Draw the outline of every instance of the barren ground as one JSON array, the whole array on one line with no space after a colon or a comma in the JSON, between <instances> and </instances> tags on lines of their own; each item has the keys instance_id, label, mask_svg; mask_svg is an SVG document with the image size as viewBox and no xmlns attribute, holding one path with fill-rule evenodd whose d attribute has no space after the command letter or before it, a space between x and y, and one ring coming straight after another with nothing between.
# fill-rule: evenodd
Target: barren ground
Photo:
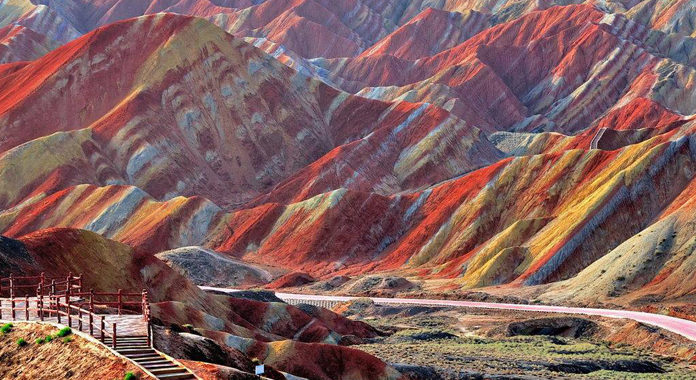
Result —
<instances>
[{"instance_id":1,"label":"barren ground","mask_svg":"<svg viewBox=\"0 0 696 380\"><path fill-rule=\"evenodd\" d=\"M577 378L620 379L696 379L696 368L693 364L695 345L676 335L633 322L600 318L577 317L577 319L548 314L462 309L410 307L381 307L367 304L352 307L344 305L336 310L368 322L387 332L389 336L377 338L355 347L375 355L390 363L417 366L413 370L424 378L433 378L431 369L444 379L459 379L498 375L509 378ZM562 325L570 320L586 321L592 328L579 332L572 329L561 329L531 333L547 335L511 335L507 328L510 323L523 322L522 326L533 325L535 320L542 319L541 326L548 322L545 318Z\"/></svg>"},{"instance_id":2,"label":"barren ground","mask_svg":"<svg viewBox=\"0 0 696 380\"><path fill-rule=\"evenodd\" d=\"M135 366L123 359L114 356L110 351L76 335L70 335L70 342L64 342L62 338L56 338L47 343L39 344L35 340L58 333L58 329L50 325L39 324L13 323L13 330L8 333L0 333L0 379L25 379L29 380L54 379L103 379L107 380L116 379L123 379L127 372L132 372L137 375L139 379L151 379ZM20 339L24 339L28 344L22 347L16 343Z\"/></svg>"}]
</instances>

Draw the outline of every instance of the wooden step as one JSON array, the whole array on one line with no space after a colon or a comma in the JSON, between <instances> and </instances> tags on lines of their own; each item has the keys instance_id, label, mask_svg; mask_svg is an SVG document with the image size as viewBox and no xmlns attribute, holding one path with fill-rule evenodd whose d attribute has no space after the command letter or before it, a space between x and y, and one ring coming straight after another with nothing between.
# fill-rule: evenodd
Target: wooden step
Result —
<instances>
[{"instance_id":1,"label":"wooden step","mask_svg":"<svg viewBox=\"0 0 696 380\"><path fill-rule=\"evenodd\" d=\"M118 336L118 341L147 341L147 337L135 337L125 336L127 337L122 336Z\"/></svg>"},{"instance_id":2,"label":"wooden step","mask_svg":"<svg viewBox=\"0 0 696 380\"><path fill-rule=\"evenodd\" d=\"M142 360L141 358L138 362L138 364L143 365L152 364L171 363L171 361L161 356L157 357L159 358L148 359Z\"/></svg>"},{"instance_id":3,"label":"wooden step","mask_svg":"<svg viewBox=\"0 0 696 380\"><path fill-rule=\"evenodd\" d=\"M153 356L157 358L161 358L162 356L158 353L153 350L152 352L144 353L128 353L124 354L120 352L119 353L132 359L137 359L149 357Z\"/></svg>"},{"instance_id":4,"label":"wooden step","mask_svg":"<svg viewBox=\"0 0 696 380\"><path fill-rule=\"evenodd\" d=\"M118 352L125 355L130 354L139 354L156 353L156 351L151 348L147 347L145 348L130 348L118 349L117 352Z\"/></svg>"},{"instance_id":5,"label":"wooden step","mask_svg":"<svg viewBox=\"0 0 696 380\"><path fill-rule=\"evenodd\" d=\"M146 359L161 358L162 356L157 353L152 353L148 354L129 354L123 355L130 359L135 361L140 360Z\"/></svg>"},{"instance_id":6,"label":"wooden step","mask_svg":"<svg viewBox=\"0 0 696 380\"><path fill-rule=\"evenodd\" d=\"M161 354L156 353L152 353L150 354L135 354L123 355L125 356L132 360L152 360L162 358Z\"/></svg>"},{"instance_id":7,"label":"wooden step","mask_svg":"<svg viewBox=\"0 0 696 380\"><path fill-rule=\"evenodd\" d=\"M120 352L122 350L130 350L137 349L144 350L151 349L153 348L147 345L139 345L141 344L135 345L121 345L117 344L116 346L116 350Z\"/></svg>"},{"instance_id":8,"label":"wooden step","mask_svg":"<svg viewBox=\"0 0 696 380\"><path fill-rule=\"evenodd\" d=\"M168 363L150 364L145 364L139 363L141 366L149 370L169 369L172 368L181 369L181 367L171 362L166 362Z\"/></svg>"},{"instance_id":9,"label":"wooden step","mask_svg":"<svg viewBox=\"0 0 696 380\"><path fill-rule=\"evenodd\" d=\"M174 367L167 368L153 369L152 370L148 369L151 373L157 376L158 375L172 374L177 373L181 373L190 374L186 369L178 366L174 366Z\"/></svg>"},{"instance_id":10,"label":"wooden step","mask_svg":"<svg viewBox=\"0 0 696 380\"><path fill-rule=\"evenodd\" d=\"M182 373L180 374L174 374L156 375L158 379L165 380L183 380L196 379L192 374L188 373Z\"/></svg>"}]
</instances>

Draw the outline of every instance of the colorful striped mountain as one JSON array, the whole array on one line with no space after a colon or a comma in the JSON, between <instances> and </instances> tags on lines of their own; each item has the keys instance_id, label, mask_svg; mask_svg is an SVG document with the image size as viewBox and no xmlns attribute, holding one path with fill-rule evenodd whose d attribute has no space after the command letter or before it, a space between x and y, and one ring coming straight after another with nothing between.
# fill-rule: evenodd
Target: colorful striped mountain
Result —
<instances>
[{"instance_id":1,"label":"colorful striped mountain","mask_svg":"<svg viewBox=\"0 0 696 380\"><path fill-rule=\"evenodd\" d=\"M245 265L250 274L259 267L275 269L271 278L297 271L322 280L336 276L397 275L421 282L424 293L465 292L470 289L559 303L679 306L694 301L696 257L696 23L696 4L687 0L584 1L400 0L97 0L0 0L0 234L30 245L38 239L101 239L169 269L155 255L176 261L178 252L209 252ZM263 320L204 333L221 341L245 328L256 355L281 337L292 338L296 330L257 332ZM189 305L169 303L160 308L192 308L171 313L183 324L190 315L207 312L192 300ZM383 362L373 362L385 378L397 378ZM337 330L329 325L312 344L320 342ZM178 272L167 269L166 277L180 279ZM264 275L248 280L258 285Z\"/></svg>"}]
</instances>

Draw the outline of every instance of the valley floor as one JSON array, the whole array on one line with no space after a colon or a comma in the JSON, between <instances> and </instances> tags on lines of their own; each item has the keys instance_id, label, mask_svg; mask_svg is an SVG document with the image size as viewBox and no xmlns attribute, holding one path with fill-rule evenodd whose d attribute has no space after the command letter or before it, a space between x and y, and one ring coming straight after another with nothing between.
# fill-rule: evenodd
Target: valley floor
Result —
<instances>
[{"instance_id":1,"label":"valley floor","mask_svg":"<svg viewBox=\"0 0 696 380\"><path fill-rule=\"evenodd\" d=\"M530 379L537 378L658 379L696 379L696 371L690 360L694 346L677 336L633 322L592 318L465 309L410 307L388 307L376 306L366 301L351 304L340 306L337 310L368 322L390 334L385 337L376 338L355 347L370 353L394 365L404 373L410 373L416 379L463 379L496 376ZM656 353L651 345L657 343L665 350L663 354Z\"/></svg>"}]
</instances>

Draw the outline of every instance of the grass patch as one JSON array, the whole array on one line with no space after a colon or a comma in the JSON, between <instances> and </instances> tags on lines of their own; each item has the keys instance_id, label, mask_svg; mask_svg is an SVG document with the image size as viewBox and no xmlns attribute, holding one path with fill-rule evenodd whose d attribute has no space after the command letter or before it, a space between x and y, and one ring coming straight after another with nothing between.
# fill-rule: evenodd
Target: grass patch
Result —
<instances>
[{"instance_id":1,"label":"grass patch","mask_svg":"<svg viewBox=\"0 0 696 380\"><path fill-rule=\"evenodd\" d=\"M62 341L64 343L69 343L73 341L73 338L71 337L64 337Z\"/></svg>"},{"instance_id":2,"label":"grass patch","mask_svg":"<svg viewBox=\"0 0 696 380\"><path fill-rule=\"evenodd\" d=\"M40 338L36 339L35 343L39 345L41 345L45 343L46 342L44 338Z\"/></svg>"},{"instance_id":3,"label":"grass patch","mask_svg":"<svg viewBox=\"0 0 696 380\"><path fill-rule=\"evenodd\" d=\"M70 327L65 327L61 329L60 329L56 335L58 337L67 337L67 336L72 334L72 331Z\"/></svg>"},{"instance_id":4,"label":"grass patch","mask_svg":"<svg viewBox=\"0 0 696 380\"><path fill-rule=\"evenodd\" d=\"M19 347L23 347L27 345L29 343L23 338L21 338L17 340L17 344Z\"/></svg>"},{"instance_id":5,"label":"grass patch","mask_svg":"<svg viewBox=\"0 0 696 380\"><path fill-rule=\"evenodd\" d=\"M137 378L137 377L133 372L129 372L125 374L124 379L125 380L136 380Z\"/></svg>"},{"instance_id":6,"label":"grass patch","mask_svg":"<svg viewBox=\"0 0 696 380\"><path fill-rule=\"evenodd\" d=\"M470 370L488 373L522 373L539 376L541 378L552 378L563 374L548 369L548 364L561 363L568 361L596 361L617 362L625 360L638 360L643 358L640 354L627 349L610 348L605 345L594 342L565 338L541 336L496 337L462 336L455 338L437 339L439 334L434 334L432 340L403 340L402 337L421 333L424 329L398 332L381 342L352 346L372 354L388 362L409 358L410 364L435 366L457 371ZM633 373L617 372L622 379L633 379Z\"/></svg>"},{"instance_id":7,"label":"grass patch","mask_svg":"<svg viewBox=\"0 0 696 380\"><path fill-rule=\"evenodd\" d=\"M10 323L6 323L8 324L4 324L1 328L0 326L0 332L4 334L6 334L12 331L13 325Z\"/></svg>"},{"instance_id":8,"label":"grass patch","mask_svg":"<svg viewBox=\"0 0 696 380\"><path fill-rule=\"evenodd\" d=\"M49 343L54 339L52 335L49 335L45 337L44 340L47 343Z\"/></svg>"}]
</instances>

